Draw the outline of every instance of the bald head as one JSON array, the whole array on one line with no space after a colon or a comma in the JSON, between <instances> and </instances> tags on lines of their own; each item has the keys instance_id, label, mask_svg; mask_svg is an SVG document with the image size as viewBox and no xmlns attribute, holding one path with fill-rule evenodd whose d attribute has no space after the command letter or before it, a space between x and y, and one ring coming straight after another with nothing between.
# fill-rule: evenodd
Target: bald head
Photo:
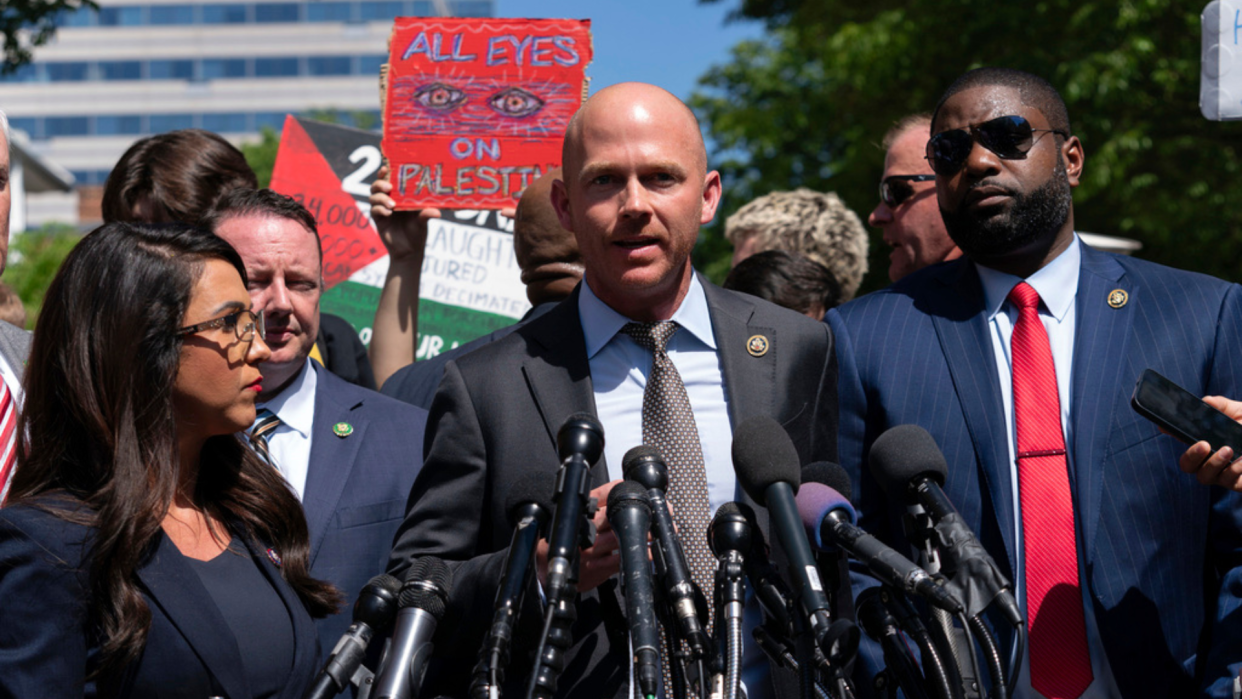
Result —
<instances>
[{"instance_id":1,"label":"bald head","mask_svg":"<svg viewBox=\"0 0 1242 699\"><path fill-rule=\"evenodd\" d=\"M529 185L519 200L514 223L514 245L516 258L521 270L521 280L526 286L527 297L533 305L560 301L567 297L583 276L583 267L577 242L572 232L562 227L551 202L552 183L562 175L561 168L555 168Z\"/></svg>"},{"instance_id":2,"label":"bald head","mask_svg":"<svg viewBox=\"0 0 1242 699\"><path fill-rule=\"evenodd\" d=\"M580 170L582 163L582 145L586 136L608 130L631 129L644 124L658 124L672 133L684 144L686 153L693 154L692 162L683 163L701 176L707 173L707 160L704 142L698 122L692 111L678 98L662 88L644 83L630 82L609 86L592 95L572 118L567 128L563 146L562 161L566 172L571 177Z\"/></svg>"}]
</instances>

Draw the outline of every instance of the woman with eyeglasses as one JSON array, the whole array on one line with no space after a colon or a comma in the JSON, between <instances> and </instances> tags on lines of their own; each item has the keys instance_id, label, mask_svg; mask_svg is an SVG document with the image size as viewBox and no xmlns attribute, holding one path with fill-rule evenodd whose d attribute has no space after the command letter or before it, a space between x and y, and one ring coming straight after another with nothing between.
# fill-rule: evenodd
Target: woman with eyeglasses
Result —
<instances>
[{"instance_id":1,"label":"woman with eyeglasses","mask_svg":"<svg viewBox=\"0 0 1242 699\"><path fill-rule=\"evenodd\" d=\"M300 697L318 668L318 642L311 617L332 613L339 602L337 590L308 576L308 535L300 505L281 477L235 435L251 425L262 379L257 365L269 356L261 315L252 314L241 259L224 240L191 226L112 223L91 232L70 253L48 291L26 370L25 401L20 423L19 465L6 506L0 513L0 696L230 697Z\"/></svg>"}]
</instances>

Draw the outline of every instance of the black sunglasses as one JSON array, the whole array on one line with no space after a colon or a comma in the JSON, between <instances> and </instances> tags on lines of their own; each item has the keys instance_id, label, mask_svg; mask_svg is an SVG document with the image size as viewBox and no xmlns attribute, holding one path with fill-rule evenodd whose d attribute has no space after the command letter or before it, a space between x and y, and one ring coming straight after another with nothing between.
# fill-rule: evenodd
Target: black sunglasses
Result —
<instances>
[{"instance_id":1,"label":"black sunglasses","mask_svg":"<svg viewBox=\"0 0 1242 699\"><path fill-rule=\"evenodd\" d=\"M965 129L958 129L942 132L932 137L927 144L926 157L936 174L947 176L955 174L962 168L976 141L1003 159L1023 159L1035 143L1034 133L1047 132L1058 134L1064 138L1070 137L1066 131L1054 129L1034 129L1024 117L1015 115L999 117Z\"/></svg>"},{"instance_id":2,"label":"black sunglasses","mask_svg":"<svg viewBox=\"0 0 1242 699\"><path fill-rule=\"evenodd\" d=\"M879 186L880 200L892 210L899 206L915 192L909 184L913 182L921 182L934 180L936 175L926 174L918 175L894 175L882 179Z\"/></svg>"}]
</instances>

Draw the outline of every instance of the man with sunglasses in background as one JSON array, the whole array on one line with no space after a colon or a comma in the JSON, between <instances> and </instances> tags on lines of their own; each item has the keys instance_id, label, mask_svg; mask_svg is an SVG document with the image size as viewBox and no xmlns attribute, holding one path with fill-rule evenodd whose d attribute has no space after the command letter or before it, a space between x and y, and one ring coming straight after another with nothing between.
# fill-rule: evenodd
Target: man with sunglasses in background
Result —
<instances>
[{"instance_id":1,"label":"man with sunglasses in background","mask_svg":"<svg viewBox=\"0 0 1242 699\"><path fill-rule=\"evenodd\" d=\"M947 90L935 112L926 149L947 231L965 257L923 270L884 290L828 313L838 343L841 463L853 470L860 525L901 546L906 501L884 495L862 466L877 435L896 425L917 424L932 434L948 462L945 492L1011 582L1031 631L1015 697L1228 696L1241 659L1242 625L1237 621L1242 572L1233 567L1242 548L1242 500L1222 488L1204 488L1174 465L1185 448L1129 408L1134 381L1149 366L1199 395L1242 394L1242 286L1090 249L1075 235L1071 192L1084 174L1085 154L1058 93L1042 79L1019 71L985 68L964 74ZM1005 658L1015 635L992 613Z\"/></svg>"},{"instance_id":2,"label":"man with sunglasses in background","mask_svg":"<svg viewBox=\"0 0 1242 699\"><path fill-rule=\"evenodd\" d=\"M884 242L893 248L890 254L889 280L894 282L924 267L961 256L961 251L947 233L937 205L932 170L925 157L931 119L931 114L920 113L905 117L896 123L884 137L882 144L886 152L883 175L880 186L880 202L868 217L868 224L882 230Z\"/></svg>"},{"instance_id":3,"label":"man with sunglasses in background","mask_svg":"<svg viewBox=\"0 0 1242 699\"><path fill-rule=\"evenodd\" d=\"M263 311L271 357L260 365L262 376L256 424L248 433L251 445L280 471L302 503L310 536L310 575L335 584L346 597L340 612L328 618L315 620L325 658L350 625L353 600L371 577L383 572L396 529L403 519L410 488L420 467L426 411L345 381L309 358L318 334L322 280L322 250L314 217L293 199L272 191L241 188L224 195L203 224L232 245L244 261L254 311Z\"/></svg>"}]
</instances>

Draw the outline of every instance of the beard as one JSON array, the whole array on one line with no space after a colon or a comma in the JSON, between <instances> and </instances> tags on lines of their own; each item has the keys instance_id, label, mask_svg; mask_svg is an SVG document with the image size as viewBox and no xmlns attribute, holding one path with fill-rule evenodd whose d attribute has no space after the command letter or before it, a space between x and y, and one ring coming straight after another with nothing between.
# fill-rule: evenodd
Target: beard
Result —
<instances>
[{"instance_id":1,"label":"beard","mask_svg":"<svg viewBox=\"0 0 1242 699\"><path fill-rule=\"evenodd\" d=\"M1017 252L1043 240L1051 242L1069 217L1072 201L1072 195L1063 159L1058 152L1057 164L1052 175L1047 182L1028 194L1011 193L1012 203L1007 212L993 213L967 209L963 204L956 213L940 209L949 236L965 254L973 259L986 260Z\"/></svg>"}]
</instances>

